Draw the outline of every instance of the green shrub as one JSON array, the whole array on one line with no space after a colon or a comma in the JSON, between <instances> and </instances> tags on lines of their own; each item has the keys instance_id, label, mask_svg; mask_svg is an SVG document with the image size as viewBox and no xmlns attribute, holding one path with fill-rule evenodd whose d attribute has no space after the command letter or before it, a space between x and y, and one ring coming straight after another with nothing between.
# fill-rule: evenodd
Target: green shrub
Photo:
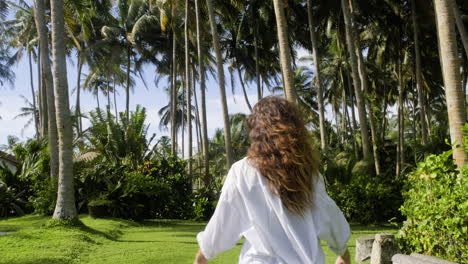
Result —
<instances>
[{"instance_id":1,"label":"green shrub","mask_svg":"<svg viewBox=\"0 0 468 264\"><path fill-rule=\"evenodd\" d=\"M468 259L468 201L467 197L468 191L468 166L464 167L461 172L457 171L452 158L452 150L436 155L430 155L424 161L419 163L416 169L408 175L404 195L405 201L400 210L407 219L398 235L399 240L404 250L408 252L418 252L436 256L461 263L467 263Z\"/></svg>"},{"instance_id":2,"label":"green shrub","mask_svg":"<svg viewBox=\"0 0 468 264\"><path fill-rule=\"evenodd\" d=\"M203 220L208 220L212 215L216 206L215 202L213 200L213 195L211 191L209 189L205 188L201 188L194 193L192 201L193 201L194 219L198 221Z\"/></svg>"},{"instance_id":3,"label":"green shrub","mask_svg":"<svg viewBox=\"0 0 468 264\"><path fill-rule=\"evenodd\" d=\"M386 222L391 219L397 220L401 218L401 214L398 210L402 203L401 190L402 183L393 176L394 171L387 170L382 172L380 176L375 176L374 164L366 161L355 161L355 157L349 152L338 152L336 155L330 152L322 156L323 163L325 169L323 173L326 180L328 193L332 197L343 212L349 221L361 223L379 223Z\"/></svg>"},{"instance_id":4,"label":"green shrub","mask_svg":"<svg viewBox=\"0 0 468 264\"><path fill-rule=\"evenodd\" d=\"M383 223L395 218L401 218L398 209L402 203L402 199L400 191L401 186L400 182L389 177L382 175L379 177L372 175L357 174L353 175L349 183L342 183L338 181L333 181L329 183L328 188L329 193L343 212L349 221L361 223Z\"/></svg>"}]
</instances>

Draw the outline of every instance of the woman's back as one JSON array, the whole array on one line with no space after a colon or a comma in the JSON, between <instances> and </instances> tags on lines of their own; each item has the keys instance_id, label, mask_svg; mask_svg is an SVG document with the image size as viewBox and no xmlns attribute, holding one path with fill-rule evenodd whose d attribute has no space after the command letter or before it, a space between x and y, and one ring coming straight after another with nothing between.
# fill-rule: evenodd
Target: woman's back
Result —
<instances>
[{"instance_id":1,"label":"woman's back","mask_svg":"<svg viewBox=\"0 0 468 264\"><path fill-rule=\"evenodd\" d=\"M298 263L325 263L319 240L326 240L333 251L342 256L346 250L346 243L350 235L349 226L340 210L326 193L322 178L319 173L319 161L300 109L296 105L277 97L267 97L260 100L254 107L252 113L247 119L247 128L249 132L250 146L246 158L234 164L231 168L224 184L216 210L205 230L197 236L201 250L206 257L210 258L223 251L233 247L241 237L247 238L238 263Z\"/></svg>"},{"instance_id":2,"label":"woman's back","mask_svg":"<svg viewBox=\"0 0 468 264\"><path fill-rule=\"evenodd\" d=\"M350 235L349 226L341 212L326 193L321 176L316 178L312 200L313 206L304 212L303 216L292 213L285 208L280 198L271 192L266 178L261 175L249 159L245 158L233 165L226 179L215 213L204 231L197 236L200 247L206 257L210 258L234 246L241 237L245 237L245 242L238 263L324 263L324 256L319 239L327 241L329 246L335 253L342 255L346 249L346 243Z\"/></svg>"}]
</instances>

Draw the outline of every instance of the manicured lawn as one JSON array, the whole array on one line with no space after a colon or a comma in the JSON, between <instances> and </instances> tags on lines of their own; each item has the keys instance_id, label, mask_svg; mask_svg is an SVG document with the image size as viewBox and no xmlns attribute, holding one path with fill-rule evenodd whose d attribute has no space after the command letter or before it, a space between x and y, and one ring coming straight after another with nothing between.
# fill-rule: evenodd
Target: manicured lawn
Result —
<instances>
[{"instance_id":1,"label":"manicured lawn","mask_svg":"<svg viewBox=\"0 0 468 264\"><path fill-rule=\"evenodd\" d=\"M169 264L192 263L194 254L198 248L195 235L204 228L205 223L188 221L170 220L155 220L139 223L118 219L93 219L84 215L80 217L85 226L81 227L46 227L45 223L50 219L48 217L30 216L0 220L0 232L10 231L14 232L0 237L0 264L65 263L109 263L113 264L128 263L160 263ZM395 232L395 228L387 227L366 226L352 225L353 234L349 244L350 250L354 256L355 239L360 236L370 235L385 232ZM220 255L209 263L236 263L240 251L241 243L235 248ZM335 257L323 243L327 257L326 263L334 263Z\"/></svg>"}]
</instances>

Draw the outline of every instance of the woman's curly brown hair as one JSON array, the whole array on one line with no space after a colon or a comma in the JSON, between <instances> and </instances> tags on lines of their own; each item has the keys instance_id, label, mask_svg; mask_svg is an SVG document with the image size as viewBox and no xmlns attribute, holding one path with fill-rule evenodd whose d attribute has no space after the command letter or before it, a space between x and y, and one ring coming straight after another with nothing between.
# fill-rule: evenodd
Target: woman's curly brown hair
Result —
<instances>
[{"instance_id":1,"label":"woman's curly brown hair","mask_svg":"<svg viewBox=\"0 0 468 264\"><path fill-rule=\"evenodd\" d=\"M249 130L249 136L251 143L247 156L249 160L269 182L269 187L272 192L280 198L284 206L291 212L299 215L303 215L306 209L312 206L313 179L318 175L318 166L319 162L313 147L311 139L305 125L301 112L297 106L279 97L270 96L262 99L254 106L252 114L247 119L247 126Z\"/></svg>"}]
</instances>

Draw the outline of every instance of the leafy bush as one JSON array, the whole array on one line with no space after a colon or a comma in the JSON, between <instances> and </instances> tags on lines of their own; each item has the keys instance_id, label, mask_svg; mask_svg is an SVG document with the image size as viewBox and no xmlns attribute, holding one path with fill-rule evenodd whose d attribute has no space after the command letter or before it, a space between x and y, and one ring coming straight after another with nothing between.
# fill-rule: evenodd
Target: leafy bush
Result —
<instances>
[{"instance_id":1,"label":"leafy bush","mask_svg":"<svg viewBox=\"0 0 468 264\"><path fill-rule=\"evenodd\" d=\"M49 157L47 143L45 140L30 139L25 142L19 142L16 138L10 137L8 140L8 149L21 163L16 172L13 172L5 166L0 166L0 176L3 180L4 185L6 189L5 194L10 193L10 198L16 197L16 202L17 212L20 209L26 213L33 212L39 214L48 215L52 214L55 204L56 196L56 192L51 180L49 172Z\"/></svg>"},{"instance_id":2,"label":"leafy bush","mask_svg":"<svg viewBox=\"0 0 468 264\"><path fill-rule=\"evenodd\" d=\"M104 214L108 216L136 219L159 218L176 218L187 219L192 217L191 190L191 184L184 170L186 163L182 160L174 157L164 158L160 157L145 161L135 169L128 165L119 165L103 162L104 157L100 157L92 161L76 166L78 198L78 203L85 205L79 209L83 212L87 207L93 207L91 211L99 207L98 215Z\"/></svg>"},{"instance_id":3,"label":"leafy bush","mask_svg":"<svg viewBox=\"0 0 468 264\"><path fill-rule=\"evenodd\" d=\"M208 220L212 215L216 206L216 202L214 201L212 192L209 189L205 188L201 188L194 193L193 200L194 220Z\"/></svg>"},{"instance_id":4,"label":"leafy bush","mask_svg":"<svg viewBox=\"0 0 468 264\"><path fill-rule=\"evenodd\" d=\"M378 176L374 174L373 164L363 161L354 163L352 155L344 153L340 153L333 159L327 158L324 163L326 167L324 174L327 184L328 192L343 212L349 221L363 223L379 223L386 222L391 219L399 219L401 215L398 210L402 203L401 190L402 182L392 176L391 172L385 172Z\"/></svg>"},{"instance_id":5,"label":"leafy bush","mask_svg":"<svg viewBox=\"0 0 468 264\"><path fill-rule=\"evenodd\" d=\"M461 263L466 263L468 259L468 202L467 198L468 188L468 166L464 167L461 172L457 171L452 158L452 149L439 155L430 155L424 161L419 163L416 169L408 175L404 195L405 201L400 210L407 219L398 235L402 248L408 252L419 252L440 257Z\"/></svg>"}]
</instances>

